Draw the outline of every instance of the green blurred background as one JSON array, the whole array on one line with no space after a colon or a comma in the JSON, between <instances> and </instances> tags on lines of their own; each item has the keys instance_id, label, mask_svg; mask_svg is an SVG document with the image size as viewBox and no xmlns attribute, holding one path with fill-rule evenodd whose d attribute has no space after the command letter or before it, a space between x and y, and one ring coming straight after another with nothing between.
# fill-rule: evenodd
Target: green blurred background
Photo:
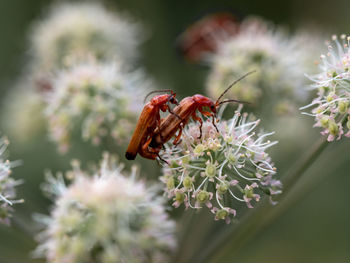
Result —
<instances>
[{"instance_id":1,"label":"green blurred background","mask_svg":"<svg viewBox=\"0 0 350 263\"><path fill-rule=\"evenodd\" d=\"M327 35L345 33L350 33L350 2L345 0L336 0L331 2L297 0L293 1L266 0L262 1L205 0L197 1L175 1L153 0L145 1L121 0L119 1L105 1L106 5L126 12L146 26L151 32L150 37L142 47L141 63L152 77L154 77L162 88L170 88L176 90L180 96L203 92L203 84L206 79L207 69L186 63L176 52L174 45L176 37L190 24L206 13L225 10L232 10L243 16L253 14L258 15L277 24L284 25L292 30L305 27L317 27ZM341 142L334 142L308 172L306 177L301 181L298 191L299 201L293 203L290 209L243 247L235 257L226 259L226 262L254 263L259 262L350 262L350 212L348 200L350 193L347 188L350 184L349 167L349 139L344 138ZM37 0L26 1L22 0L0 0L0 103L2 103L7 91L11 89L22 74L29 55L28 36L31 23L44 14L51 1ZM18 195L26 200L26 204L17 206L15 215L28 233L35 232L36 227L31 218L32 212L47 213L48 202L42 195L39 186L43 178L43 172L45 168L64 170L68 167L71 156L61 156L56 153L55 146L45 138L38 138L24 147L13 142L10 146L11 159L21 159L25 163L14 170L13 177L25 179L25 184L19 187ZM31 260L29 254L36 245L30 236L19 231L16 227L0 226L0 263L39 262L41 260ZM295 161L296 156L290 156L290 165ZM94 151L86 158L93 159ZM320 135L315 130L315 141ZM303 151L312 145L312 140ZM154 166L149 161L147 166ZM6 134L10 139L12 134ZM4 132L1 126L0 131Z\"/></svg>"}]
</instances>

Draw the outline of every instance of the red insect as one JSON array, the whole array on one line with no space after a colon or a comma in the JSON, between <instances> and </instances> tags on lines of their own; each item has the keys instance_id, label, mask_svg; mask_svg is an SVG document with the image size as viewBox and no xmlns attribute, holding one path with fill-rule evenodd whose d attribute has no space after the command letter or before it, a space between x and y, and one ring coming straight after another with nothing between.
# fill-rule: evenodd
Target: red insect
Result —
<instances>
[{"instance_id":1,"label":"red insect","mask_svg":"<svg viewBox=\"0 0 350 263\"><path fill-rule=\"evenodd\" d=\"M197 110L205 116L212 117L212 122L215 128L218 130L215 124L217 109L221 104L231 102L235 102L244 103L241 101L231 99L222 101L219 101L229 89L238 82L247 76L253 73L253 71L246 74L231 84L219 97L215 102L209 98L199 94L193 96L184 98L173 110L174 114L170 114L165 118L161 121L160 127L155 131L152 139L149 145L150 148L156 149L160 149L164 143L171 139L177 131L179 131L173 143L176 145L180 140L183 128L188 122L191 118L195 121L200 122L200 134L199 139L202 135L202 130L203 120L197 116L196 112ZM209 108L210 112L203 109L205 107Z\"/></svg>"},{"instance_id":2,"label":"red insect","mask_svg":"<svg viewBox=\"0 0 350 263\"><path fill-rule=\"evenodd\" d=\"M238 33L240 24L239 23L237 17L230 13L218 13L206 16L198 21L188 28L185 32L181 34L177 41L177 45L179 49L186 59L191 62L197 62L203 59L204 56L208 53L215 53L217 49L220 42L224 41Z\"/></svg>"},{"instance_id":3,"label":"red insect","mask_svg":"<svg viewBox=\"0 0 350 263\"><path fill-rule=\"evenodd\" d=\"M159 129L160 123L160 111L169 111L169 113L172 113L171 109L168 103L179 104L175 98L176 94L171 90L161 90L171 92L170 94L157 95L150 100L144 107L139 118L134 132L131 139L128 147L125 154L126 159L130 160L134 160L138 154L145 158L154 160L157 156L161 159L159 156L159 149L151 148L148 147L151 141L155 131L158 126ZM158 91L153 91L146 96L146 98L151 94Z\"/></svg>"}]
</instances>

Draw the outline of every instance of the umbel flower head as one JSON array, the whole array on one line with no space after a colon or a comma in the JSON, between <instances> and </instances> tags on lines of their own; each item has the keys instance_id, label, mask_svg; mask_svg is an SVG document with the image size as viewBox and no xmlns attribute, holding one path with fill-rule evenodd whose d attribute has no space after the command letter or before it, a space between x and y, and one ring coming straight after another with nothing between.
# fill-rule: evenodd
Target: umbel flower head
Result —
<instances>
[{"instance_id":1,"label":"umbel flower head","mask_svg":"<svg viewBox=\"0 0 350 263\"><path fill-rule=\"evenodd\" d=\"M303 110L308 108L312 108L311 113L302 112L305 114L315 117L316 124L313 127L320 127L324 130L320 133L326 136L328 141L339 140L343 134L347 137L350 137L350 111L349 107L350 97L350 50L349 48L350 38L345 35L341 35L339 40L335 34L332 38L332 42L328 42L328 53L325 55L321 55L320 72L317 74L310 77L313 82L311 88L317 90L317 97L307 106L300 108Z\"/></svg>"},{"instance_id":2,"label":"umbel flower head","mask_svg":"<svg viewBox=\"0 0 350 263\"><path fill-rule=\"evenodd\" d=\"M15 180L10 177L11 172L11 168L15 166L17 162L10 162L9 160L5 160L5 152L8 144L8 140L4 137L0 137L0 223L6 224L10 224L10 219L12 215L13 210L12 205L16 203L20 203L24 200L16 200L16 192L15 187L21 183L21 181Z\"/></svg>"},{"instance_id":3,"label":"umbel flower head","mask_svg":"<svg viewBox=\"0 0 350 263\"><path fill-rule=\"evenodd\" d=\"M144 92L147 91L150 82L145 79L143 73L139 71L127 72L117 63L102 64L91 61L84 63L80 63L73 67L61 70L52 80L52 85L53 89L47 93L47 106L45 112L49 122L49 130L51 138L58 143L61 152L66 152L70 145L72 134L81 134L84 141L90 141L95 145L100 143L103 138L111 137L120 144L126 139L132 130L134 123L143 104L142 100Z\"/></svg>"},{"instance_id":4,"label":"umbel flower head","mask_svg":"<svg viewBox=\"0 0 350 263\"><path fill-rule=\"evenodd\" d=\"M143 38L139 25L123 15L106 10L103 6L98 3L86 2L79 2L77 3L64 3L53 5L47 14L46 18L34 25L32 35L32 47L34 56L40 68L49 71L53 69L68 66L78 60L84 59L87 56L92 56L100 60L115 58L128 59L135 57L137 47Z\"/></svg>"},{"instance_id":5,"label":"umbel flower head","mask_svg":"<svg viewBox=\"0 0 350 263\"><path fill-rule=\"evenodd\" d=\"M114 159L106 154L100 166L92 173L82 171L77 162L73 162L73 170L68 172L67 176L73 180L70 186L66 186L62 174L55 177L48 173L48 181L45 190L56 199L50 218L41 218L43 222L47 224L46 229L39 238L41 243L36 252L38 255L45 256L48 262L57 263L64 262L68 263L91 262L112 263L125 262L165 262L169 253L175 246L175 223L168 218L163 205L163 200L155 196L155 189L147 188L144 183L135 180L135 168L130 176L122 173L122 166L118 165Z\"/></svg>"},{"instance_id":6,"label":"umbel flower head","mask_svg":"<svg viewBox=\"0 0 350 263\"><path fill-rule=\"evenodd\" d=\"M187 208L199 209L203 207L208 207L215 216L215 220L222 219L229 223L231 218L236 215L236 209L241 201L252 209L254 203L258 202L262 194L267 194L271 196L281 193L281 182L275 178L276 170L266 150L276 143L265 139L273 133L255 133L255 129L261 120L249 120L246 112L242 115L237 111L232 119L227 121L220 121L217 125L218 133L212 123L204 122L202 138L199 139L199 125L191 122L184 130L182 141L178 146L166 147L164 157L170 164L163 168L164 174L161 179L166 185L165 190L173 201L173 205L177 207L183 204Z\"/></svg>"},{"instance_id":7,"label":"umbel flower head","mask_svg":"<svg viewBox=\"0 0 350 263\"><path fill-rule=\"evenodd\" d=\"M306 49L297 44L301 42L300 37L296 38L287 36L283 31L275 29L276 27L258 18L247 18L242 23L239 33L219 44L218 52L210 59L211 71L208 78L207 85L207 90L210 96L214 98L218 97L227 86L234 80L248 71L258 69L256 73L243 80L232 88L229 92L229 97L250 102L256 107L261 105L261 98L264 97L280 102L287 108L286 101L302 99L304 94L302 87L305 81L303 75L305 66L304 57L307 56ZM274 105L280 108L282 105Z\"/></svg>"},{"instance_id":8,"label":"umbel flower head","mask_svg":"<svg viewBox=\"0 0 350 263\"><path fill-rule=\"evenodd\" d=\"M11 134L11 141L15 142L16 141L23 145L33 142L33 138L37 138L45 133L45 120L43 112L44 104L40 95L35 90L33 80L29 78L23 78L18 84L18 85L9 90L8 94L6 94L6 98L0 111L1 112L0 116L1 122L7 134Z\"/></svg>"}]
</instances>

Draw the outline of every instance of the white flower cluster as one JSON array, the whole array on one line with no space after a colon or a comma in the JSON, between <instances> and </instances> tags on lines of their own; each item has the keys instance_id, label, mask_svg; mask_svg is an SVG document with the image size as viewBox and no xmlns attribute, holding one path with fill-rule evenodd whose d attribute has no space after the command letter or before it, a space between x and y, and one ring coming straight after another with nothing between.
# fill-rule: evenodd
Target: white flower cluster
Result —
<instances>
[{"instance_id":1,"label":"white flower cluster","mask_svg":"<svg viewBox=\"0 0 350 263\"><path fill-rule=\"evenodd\" d=\"M144 183L135 180L135 168L130 176L123 174L121 166L117 164L116 160L106 154L101 164L93 174L81 170L77 162L73 162L73 170L67 173L67 177L73 180L71 186L66 186L62 174L55 177L48 173L48 182L45 188L48 193L56 197L55 204L50 217L43 220L47 224L46 229L39 238L41 243L36 252L52 263L70 262L74 263L85 262L117 263L128 262L165 262L169 254L177 245L174 237L175 223L168 218L163 205L163 200L155 196L154 189L147 188Z\"/></svg>"},{"instance_id":2,"label":"white flower cluster","mask_svg":"<svg viewBox=\"0 0 350 263\"><path fill-rule=\"evenodd\" d=\"M218 52L212 58L210 62L212 67L208 78L207 87L207 91L211 97L216 98L221 94L224 89L240 76L249 71L256 70L256 73L243 80L232 88L228 93L230 98L234 98L252 103L254 107L261 106L261 100L262 96L275 102L281 102L282 105L276 105L278 112L291 106L287 102L293 100L305 99L302 87L305 82L304 76L305 68L305 57L308 57L308 49L304 46L299 45L302 41L300 36L296 37L290 37L280 30L260 19L256 18L248 18L241 23L239 33L219 44Z\"/></svg>"},{"instance_id":3,"label":"white flower cluster","mask_svg":"<svg viewBox=\"0 0 350 263\"><path fill-rule=\"evenodd\" d=\"M21 146L32 143L34 137L38 138L44 134L46 125L45 118L43 113L44 105L42 98L36 91L31 83L32 79L30 78L22 78L17 86L12 87L7 94L0 111L0 116L1 122L7 134L11 134L11 141L20 142Z\"/></svg>"},{"instance_id":4,"label":"white flower cluster","mask_svg":"<svg viewBox=\"0 0 350 263\"><path fill-rule=\"evenodd\" d=\"M54 4L49 11L46 18L34 25L32 35L33 62L31 66L34 86L45 102L45 114L51 139L57 143L60 152L67 152L73 142L77 139L91 142L95 145L101 144L101 140L109 144L122 145L129 136L143 103L142 99L149 89L151 82L147 80L142 70L137 70L133 60L137 55L138 45L144 40L144 36L139 25L125 16L108 10L99 3L87 2L79 2L75 3L62 3Z\"/></svg>"},{"instance_id":5,"label":"white flower cluster","mask_svg":"<svg viewBox=\"0 0 350 263\"><path fill-rule=\"evenodd\" d=\"M38 22L33 28L32 37L33 54L38 66L42 70L50 71L53 69L69 66L89 56L95 57L99 60L104 60L117 59L128 60L137 54L137 47L144 38L141 33L139 25L124 16L108 11L100 3L82 2L76 3L64 3L53 5L44 20Z\"/></svg>"},{"instance_id":6,"label":"white flower cluster","mask_svg":"<svg viewBox=\"0 0 350 263\"><path fill-rule=\"evenodd\" d=\"M341 34L340 41L337 36L332 36L332 42L327 43L328 45L328 53L325 55L321 55L320 73L312 76L310 78L313 82L311 88L317 90L317 96L310 104L300 109L303 110L312 107L311 113L302 112L304 114L309 115L314 117L316 122L315 127L320 127L324 130L320 133L326 135L328 141L339 140L343 134L347 137L350 137L350 111L349 107L350 99L350 50L349 46L350 42L350 37Z\"/></svg>"},{"instance_id":7,"label":"white flower cluster","mask_svg":"<svg viewBox=\"0 0 350 263\"><path fill-rule=\"evenodd\" d=\"M49 120L49 129L52 139L58 143L61 152L66 152L70 145L72 134L81 134L83 139L91 141L95 144L99 144L103 138L110 136L119 143L128 138L138 114L141 109L143 95L150 85L150 81L146 80L141 71L125 72L121 65L114 63L104 64L92 62L80 64L70 69L65 69L61 71L52 79L53 89L47 93L47 101L46 114Z\"/></svg>"},{"instance_id":8,"label":"white flower cluster","mask_svg":"<svg viewBox=\"0 0 350 263\"><path fill-rule=\"evenodd\" d=\"M16 203L20 203L24 200L16 200L16 192L15 187L21 183L21 181L15 180L10 177L11 172L11 168L16 164L4 159L4 155L9 142L6 138L2 137L0 140L0 223L10 224L10 219L12 215L13 209L11 206Z\"/></svg>"},{"instance_id":9,"label":"white flower cluster","mask_svg":"<svg viewBox=\"0 0 350 263\"><path fill-rule=\"evenodd\" d=\"M253 202L258 202L261 194L265 193L271 196L281 193L281 182L275 178L276 170L269 156L265 150L278 142L266 141L266 137L274 133L255 133L254 131L260 120L248 120L248 115L237 112L230 121L221 121L217 124L219 132L218 133L212 123L204 122L202 138L199 138L199 125L191 123L184 130L181 143L177 146L167 146L163 157L171 164L163 168L164 174L161 179L166 185L165 191L168 193L168 197L173 199L173 205L178 208L183 202L186 208L200 209L203 205L209 208L215 215L215 220L224 219L228 224L231 217L236 215L235 202L245 202L250 209Z\"/></svg>"}]
</instances>

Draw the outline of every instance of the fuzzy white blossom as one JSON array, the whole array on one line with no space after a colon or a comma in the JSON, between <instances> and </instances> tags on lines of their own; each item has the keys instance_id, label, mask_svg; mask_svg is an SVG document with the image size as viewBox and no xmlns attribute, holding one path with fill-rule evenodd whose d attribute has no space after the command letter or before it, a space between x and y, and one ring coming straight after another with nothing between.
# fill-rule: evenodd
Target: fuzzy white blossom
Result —
<instances>
[{"instance_id":1,"label":"fuzzy white blossom","mask_svg":"<svg viewBox=\"0 0 350 263\"><path fill-rule=\"evenodd\" d=\"M134 124L143 104L143 98L151 83L144 75L141 71L126 72L119 63L102 63L91 62L81 63L71 68L62 70L55 75L52 79L52 90L48 92L46 97L47 106L45 112L49 122L50 137L58 143L61 152L66 152L70 146L72 134L80 134L84 141L90 141L94 144L100 144L104 138L111 138L119 144L125 142L133 128Z\"/></svg>"},{"instance_id":2,"label":"fuzzy white blossom","mask_svg":"<svg viewBox=\"0 0 350 263\"><path fill-rule=\"evenodd\" d=\"M310 88L317 90L317 96L310 104L300 109L304 110L308 108L312 108L311 113L303 112L303 113L314 117L316 122L315 127L320 127L323 129L321 134L327 136L327 141L339 140L343 134L347 137L350 137L350 111L349 107L350 99L350 50L349 46L350 42L350 38L345 35L341 35L339 40L335 34L332 38L332 42L328 42L328 51L326 55L321 55L321 63L319 64L320 72L310 77L313 82Z\"/></svg>"},{"instance_id":3,"label":"fuzzy white blossom","mask_svg":"<svg viewBox=\"0 0 350 263\"><path fill-rule=\"evenodd\" d=\"M45 120L43 112L44 104L41 97L34 88L34 84L32 78L25 78L19 82L18 85L9 90L5 100L1 108L1 119L3 127L7 134L11 134L11 141L18 141L22 145L31 143L33 139L43 135L45 130Z\"/></svg>"},{"instance_id":4,"label":"fuzzy white blossom","mask_svg":"<svg viewBox=\"0 0 350 263\"><path fill-rule=\"evenodd\" d=\"M54 4L49 10L45 18L35 24L32 31L32 46L34 58L40 69L50 71L53 69L69 66L78 60L84 59L88 56L93 56L99 60L114 59L130 60L130 58L134 58L137 53L137 47L144 38L141 31L140 26L124 15L109 11L100 4L96 2L79 2L77 3L64 3Z\"/></svg>"},{"instance_id":5,"label":"fuzzy white blossom","mask_svg":"<svg viewBox=\"0 0 350 263\"><path fill-rule=\"evenodd\" d=\"M225 121L221 120L217 125L219 131L218 133L212 123L208 121L203 124L203 136L199 140L199 125L191 122L184 130L181 143L177 146L166 146L165 153L161 156L170 163L163 168L164 174L161 179L166 185L165 191L172 200L175 207L184 204L186 208L199 209L203 207L209 208L215 215L215 220L222 219L229 223L232 217L236 215L236 211L242 201L251 209L254 203L259 201L262 194L267 194L271 196L281 193L281 182L275 178L276 174L276 169L266 150L277 142L265 139L273 133L256 132L255 130L261 120L249 120L248 115L236 112L232 119Z\"/></svg>"},{"instance_id":6,"label":"fuzzy white blossom","mask_svg":"<svg viewBox=\"0 0 350 263\"><path fill-rule=\"evenodd\" d=\"M115 159L106 154L99 167L96 167L94 172L86 172L81 170L78 162L72 162L73 170L66 173L67 177L72 179L71 185L67 186L61 173L56 177L49 173L47 183L44 189L56 199L50 218L41 218L46 224L46 229L39 237L41 243L36 252L37 255L45 256L48 262L59 263L99 262L103 263L148 262L166 262L170 252L175 248L176 244L174 236L175 228L175 223L168 218L163 203L163 199L155 196L155 189L147 188L144 182L135 180L135 168L130 176L122 171L122 166L117 163Z\"/></svg>"},{"instance_id":7,"label":"fuzzy white blossom","mask_svg":"<svg viewBox=\"0 0 350 263\"><path fill-rule=\"evenodd\" d=\"M23 202L23 200L16 199L16 192L15 187L21 183L21 181L13 179L10 175L11 173L11 168L15 166L19 162L11 162L5 159L5 152L9 143L5 137L0 137L0 223L10 224L10 218L12 217L13 207L12 209L13 204Z\"/></svg>"},{"instance_id":8,"label":"fuzzy white blossom","mask_svg":"<svg viewBox=\"0 0 350 263\"><path fill-rule=\"evenodd\" d=\"M300 35L293 37L287 35L286 33L272 25L258 18L247 18L241 24L239 33L230 38L220 43L218 51L210 60L211 68L207 84L207 91L211 97L217 98L227 86L244 73L256 69L256 73L243 80L232 88L228 93L228 97L250 102L256 108L267 104L266 99L273 103L269 107L271 113L271 107L278 113L289 112L293 101L297 101L305 99L305 92L302 88L305 82L304 74L306 66L305 60L309 57L308 54L310 48L306 48L311 44Z\"/></svg>"}]
</instances>

